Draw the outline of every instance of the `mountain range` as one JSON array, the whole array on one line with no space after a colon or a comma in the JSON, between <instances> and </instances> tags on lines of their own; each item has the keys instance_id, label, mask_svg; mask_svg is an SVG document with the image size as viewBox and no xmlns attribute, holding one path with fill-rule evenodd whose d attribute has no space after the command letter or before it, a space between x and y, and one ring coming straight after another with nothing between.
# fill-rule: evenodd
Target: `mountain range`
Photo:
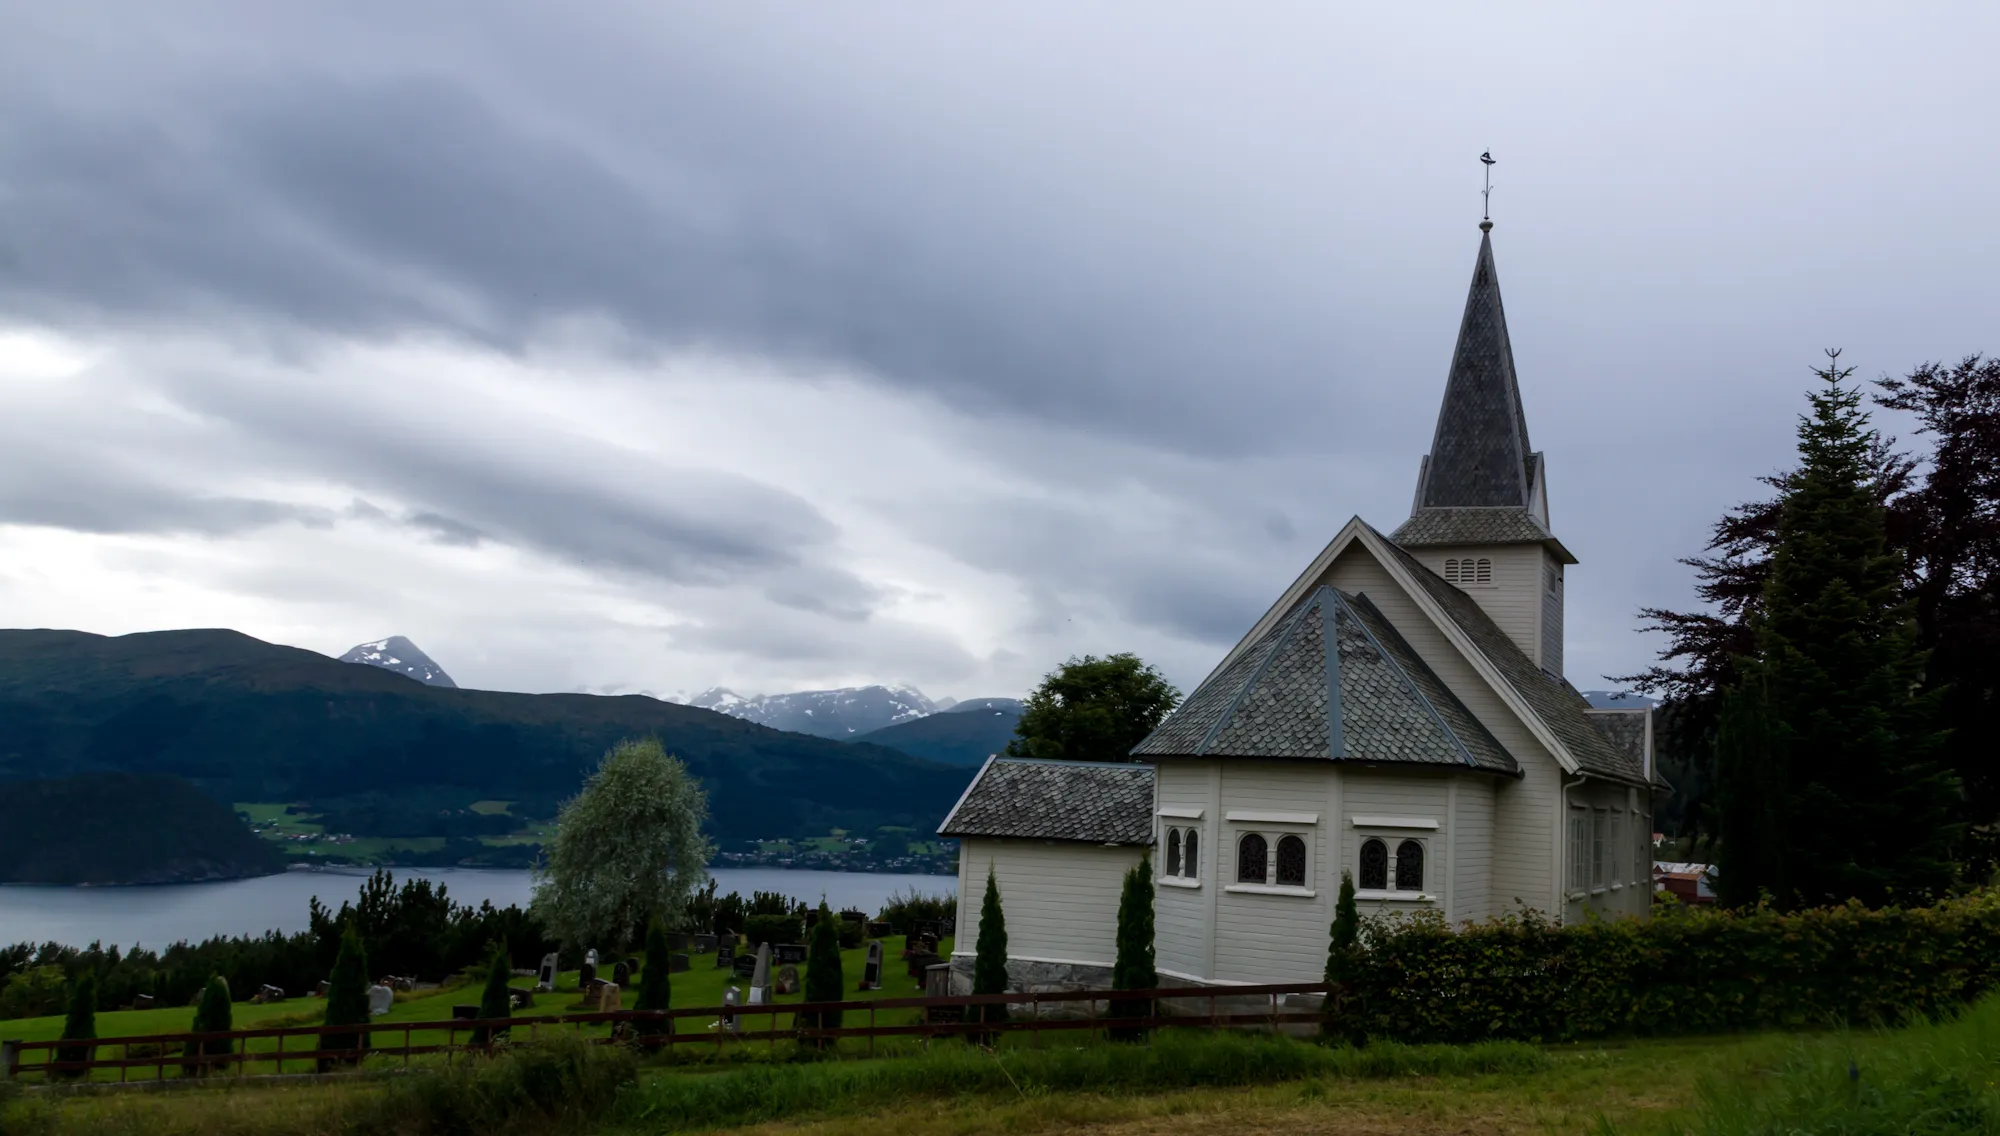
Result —
<instances>
[{"instance_id":1,"label":"mountain range","mask_svg":"<svg viewBox=\"0 0 2000 1136\"><path fill-rule=\"evenodd\" d=\"M718 686L687 699L684 704L711 710L773 728L838 740L848 740L885 727L931 715L940 709L919 691L908 686L870 686L766 695L745 696Z\"/></svg>"},{"instance_id":2,"label":"mountain range","mask_svg":"<svg viewBox=\"0 0 2000 1136\"><path fill-rule=\"evenodd\" d=\"M444 670L407 638L397 635L380 640L356 645L338 659L342 662L366 664L404 674L428 685L453 688L458 686Z\"/></svg>"},{"instance_id":3,"label":"mountain range","mask_svg":"<svg viewBox=\"0 0 2000 1136\"><path fill-rule=\"evenodd\" d=\"M1012 738L1023 708L1020 700L1008 698L981 698L956 703L946 711L877 729L861 736L858 741L884 745L911 755L958 766L979 766L990 756L1001 751Z\"/></svg>"}]
</instances>

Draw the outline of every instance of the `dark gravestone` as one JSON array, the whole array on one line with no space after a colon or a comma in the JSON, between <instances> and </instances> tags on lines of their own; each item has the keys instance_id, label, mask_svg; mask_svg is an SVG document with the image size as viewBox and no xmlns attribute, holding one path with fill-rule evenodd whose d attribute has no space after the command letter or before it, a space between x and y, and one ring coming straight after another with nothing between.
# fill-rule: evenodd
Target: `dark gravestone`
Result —
<instances>
[{"instance_id":1,"label":"dark gravestone","mask_svg":"<svg viewBox=\"0 0 2000 1136\"><path fill-rule=\"evenodd\" d=\"M885 921L872 921L867 924L867 933L868 937L877 939L889 937L894 933L892 925Z\"/></svg>"},{"instance_id":2,"label":"dark gravestone","mask_svg":"<svg viewBox=\"0 0 2000 1136\"><path fill-rule=\"evenodd\" d=\"M734 966L735 958L735 952L733 947L721 947L716 950L714 964L715 968L730 968Z\"/></svg>"},{"instance_id":3,"label":"dark gravestone","mask_svg":"<svg viewBox=\"0 0 2000 1136\"><path fill-rule=\"evenodd\" d=\"M717 942L718 948L734 948L740 945L740 936L735 933L722 933L717 938Z\"/></svg>"},{"instance_id":4,"label":"dark gravestone","mask_svg":"<svg viewBox=\"0 0 2000 1136\"><path fill-rule=\"evenodd\" d=\"M877 940L869 942L867 951L863 977L860 986L862 990L881 990L882 966L883 958L881 941Z\"/></svg>"},{"instance_id":5,"label":"dark gravestone","mask_svg":"<svg viewBox=\"0 0 2000 1136\"><path fill-rule=\"evenodd\" d=\"M691 966L691 956L685 953L675 953L669 956L669 973L680 973L688 971Z\"/></svg>"},{"instance_id":6,"label":"dark gravestone","mask_svg":"<svg viewBox=\"0 0 2000 1136\"><path fill-rule=\"evenodd\" d=\"M477 1020L479 1016L479 1006L475 1004L457 1004L452 1007L452 1016L454 1020Z\"/></svg>"},{"instance_id":7,"label":"dark gravestone","mask_svg":"<svg viewBox=\"0 0 2000 1136\"><path fill-rule=\"evenodd\" d=\"M804 944L776 944L774 948L774 957L775 961L786 964L796 964L806 962L810 949Z\"/></svg>"},{"instance_id":8,"label":"dark gravestone","mask_svg":"<svg viewBox=\"0 0 2000 1136\"><path fill-rule=\"evenodd\" d=\"M619 961L613 969L613 976L611 981L622 988L630 985L631 971L628 962Z\"/></svg>"},{"instance_id":9,"label":"dark gravestone","mask_svg":"<svg viewBox=\"0 0 2000 1136\"><path fill-rule=\"evenodd\" d=\"M515 1009L526 1009L534 1006L534 992L528 989L517 988L510 990L510 1006Z\"/></svg>"},{"instance_id":10,"label":"dark gravestone","mask_svg":"<svg viewBox=\"0 0 2000 1136\"><path fill-rule=\"evenodd\" d=\"M588 959L580 966L579 977L579 988L586 988L592 985L597 979L597 970L594 960Z\"/></svg>"},{"instance_id":11,"label":"dark gravestone","mask_svg":"<svg viewBox=\"0 0 2000 1136\"><path fill-rule=\"evenodd\" d=\"M798 970L795 965L785 965L778 970L774 985L774 994L779 995L790 995L799 993L801 987Z\"/></svg>"},{"instance_id":12,"label":"dark gravestone","mask_svg":"<svg viewBox=\"0 0 2000 1136\"><path fill-rule=\"evenodd\" d=\"M908 960L908 973L910 977L921 980L925 977L925 973L928 969L946 961L934 952L913 953Z\"/></svg>"},{"instance_id":13,"label":"dark gravestone","mask_svg":"<svg viewBox=\"0 0 2000 1136\"><path fill-rule=\"evenodd\" d=\"M327 996L330 990L330 981L326 980L322 980L317 984L316 995L323 998Z\"/></svg>"},{"instance_id":14,"label":"dark gravestone","mask_svg":"<svg viewBox=\"0 0 2000 1136\"><path fill-rule=\"evenodd\" d=\"M868 920L865 913L857 910L845 909L839 913L841 919L846 922L855 923L864 923Z\"/></svg>"},{"instance_id":15,"label":"dark gravestone","mask_svg":"<svg viewBox=\"0 0 2000 1136\"><path fill-rule=\"evenodd\" d=\"M670 951L684 951L689 948L691 936L686 933L669 933L668 938L668 944Z\"/></svg>"},{"instance_id":16,"label":"dark gravestone","mask_svg":"<svg viewBox=\"0 0 2000 1136\"><path fill-rule=\"evenodd\" d=\"M741 954L734 957L733 968L736 977L747 979L751 978L754 974L756 966L756 957L752 954Z\"/></svg>"},{"instance_id":17,"label":"dark gravestone","mask_svg":"<svg viewBox=\"0 0 2000 1136\"><path fill-rule=\"evenodd\" d=\"M699 934L692 936L691 949L693 953L707 954L717 950L717 936L710 934Z\"/></svg>"}]
</instances>

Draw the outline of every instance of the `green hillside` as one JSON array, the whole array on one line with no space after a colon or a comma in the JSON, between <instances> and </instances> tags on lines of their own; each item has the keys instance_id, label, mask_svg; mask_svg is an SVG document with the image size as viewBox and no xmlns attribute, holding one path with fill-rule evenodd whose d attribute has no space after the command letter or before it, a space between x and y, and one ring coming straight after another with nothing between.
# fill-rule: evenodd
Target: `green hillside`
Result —
<instances>
[{"instance_id":1,"label":"green hillside","mask_svg":"<svg viewBox=\"0 0 2000 1136\"><path fill-rule=\"evenodd\" d=\"M483 832L473 802L509 801L515 818L544 818L574 791L605 749L622 738L654 734L700 778L709 793L713 832L723 840L820 835L835 826L865 832L886 825L932 828L963 789L967 773L876 745L843 743L776 731L716 713L641 696L533 695L433 687L380 668L351 664L225 630L170 631L106 637L71 631L0 630L0 781L118 771L183 776L220 801L297 803L354 835L467 838Z\"/></svg>"},{"instance_id":2,"label":"green hillside","mask_svg":"<svg viewBox=\"0 0 2000 1136\"><path fill-rule=\"evenodd\" d=\"M227 807L180 778L162 774L112 773L0 784L0 883L72 884L79 883L124 884L235 878L280 871L283 859L272 845L254 836Z\"/></svg>"},{"instance_id":3,"label":"green hillside","mask_svg":"<svg viewBox=\"0 0 2000 1136\"><path fill-rule=\"evenodd\" d=\"M879 729L860 736L855 742L885 745L913 756L963 767L977 767L1008 744L1021 713L1020 703L1013 699L982 699L970 705L962 704L946 711Z\"/></svg>"}]
</instances>

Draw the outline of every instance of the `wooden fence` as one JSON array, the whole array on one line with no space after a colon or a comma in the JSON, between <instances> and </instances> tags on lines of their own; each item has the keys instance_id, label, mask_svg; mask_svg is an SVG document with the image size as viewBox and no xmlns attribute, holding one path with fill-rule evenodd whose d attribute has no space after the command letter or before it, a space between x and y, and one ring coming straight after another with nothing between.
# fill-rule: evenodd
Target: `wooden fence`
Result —
<instances>
[{"instance_id":1,"label":"wooden fence","mask_svg":"<svg viewBox=\"0 0 2000 1136\"><path fill-rule=\"evenodd\" d=\"M0 1078L39 1073L45 1078L78 1077L116 1069L121 1083L135 1070L151 1070L151 1079L165 1080L171 1067L185 1077L220 1070L244 1074L252 1065L269 1064L280 1074L286 1062L312 1061L321 1072L354 1065L363 1058L399 1058L406 1068L413 1056L492 1052L495 1042L471 1043L476 1031L507 1035L499 1044L534 1040L545 1029L611 1024L612 1036L590 1039L599 1042L623 1041L651 1048L724 1047L762 1042L865 1039L872 1056L876 1038L930 1038L1027 1032L1038 1042L1042 1033L1172 1027L1277 1027L1324 1021L1323 1010L1287 1008L1288 996L1324 996L1330 988L1322 982L1244 986L1163 988L1143 991L1094 990L679 1008L663 1011L627 1010L494 1019L372 1023L365 1027L302 1026L90 1039L0 1042ZM796 1024L836 1010L849 1022L865 1012L869 1024L822 1028ZM922 1011L917 1023L877 1024L881 1012L913 1009ZM366 1048L321 1048L321 1038L351 1040L362 1032L370 1036ZM1008 1005L1008 1021L980 1021L972 1008ZM695 1032L675 1032L680 1019L707 1019L717 1024ZM414 1044L415 1033L445 1033L443 1043ZM84 1060L59 1060L58 1050L83 1050ZM274 1048L253 1050L249 1041L275 1038ZM779 1028L779 1015L794 1015L791 1028ZM373 1044L400 1035L401 1045ZM1140 1016L1124 1011L1132 1005L1143 1006ZM117 1057L99 1056L106 1048L118 1050ZM226 1043L226 1052L200 1052ZM308 1039L287 1049L288 1039ZM748 1028L762 1018L763 1029Z\"/></svg>"}]
</instances>

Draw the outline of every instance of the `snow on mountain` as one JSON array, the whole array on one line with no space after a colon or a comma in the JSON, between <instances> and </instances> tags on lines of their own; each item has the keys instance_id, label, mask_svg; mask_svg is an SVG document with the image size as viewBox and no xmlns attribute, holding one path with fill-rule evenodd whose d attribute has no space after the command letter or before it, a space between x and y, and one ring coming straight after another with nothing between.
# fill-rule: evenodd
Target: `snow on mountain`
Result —
<instances>
[{"instance_id":1,"label":"snow on mountain","mask_svg":"<svg viewBox=\"0 0 2000 1136\"><path fill-rule=\"evenodd\" d=\"M767 695L745 696L726 688L714 687L685 701L688 705L717 711L773 728L835 739L844 739L935 713L938 708L917 689L905 685L871 686Z\"/></svg>"},{"instance_id":2,"label":"snow on mountain","mask_svg":"<svg viewBox=\"0 0 2000 1136\"><path fill-rule=\"evenodd\" d=\"M428 685L455 688L456 684L447 673L404 636L392 636L381 640L359 644L340 657L340 661L374 666L404 674Z\"/></svg>"},{"instance_id":3,"label":"snow on mountain","mask_svg":"<svg viewBox=\"0 0 2000 1136\"><path fill-rule=\"evenodd\" d=\"M1610 709L1636 709L1657 705L1657 699L1633 692L1592 690L1580 692L1592 707Z\"/></svg>"}]
</instances>

